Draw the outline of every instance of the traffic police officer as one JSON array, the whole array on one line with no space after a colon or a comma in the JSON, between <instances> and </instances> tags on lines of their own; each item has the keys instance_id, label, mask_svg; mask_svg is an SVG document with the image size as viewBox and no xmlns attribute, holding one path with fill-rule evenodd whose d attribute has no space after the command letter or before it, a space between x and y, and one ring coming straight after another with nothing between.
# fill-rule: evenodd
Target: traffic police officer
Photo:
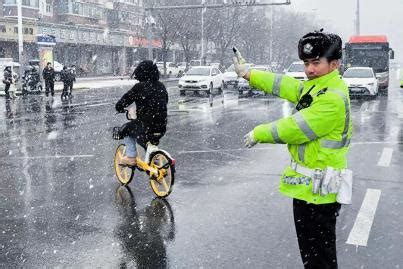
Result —
<instances>
[{"instance_id":1,"label":"traffic police officer","mask_svg":"<svg viewBox=\"0 0 403 269\"><path fill-rule=\"evenodd\" d=\"M350 104L348 88L339 75L338 68L342 53L342 41L338 35L325 33L321 30L306 34L299 40L298 49L299 58L304 61L304 70L309 80L302 82L289 76L256 70L248 70L240 53L235 49L234 65L238 76L243 77L249 81L251 87L261 90L287 100L296 105L295 111L292 115L267 124L258 125L245 136L245 146L251 147L258 143L287 144L291 157L291 163L284 171L280 181L279 191L284 195L293 198L294 221L302 260L305 268L337 268L336 243L336 236L335 232L336 220L341 205L337 201L337 193L330 193L318 190L328 168L341 171L347 167L347 154L352 133L352 125Z\"/></svg>"}]
</instances>

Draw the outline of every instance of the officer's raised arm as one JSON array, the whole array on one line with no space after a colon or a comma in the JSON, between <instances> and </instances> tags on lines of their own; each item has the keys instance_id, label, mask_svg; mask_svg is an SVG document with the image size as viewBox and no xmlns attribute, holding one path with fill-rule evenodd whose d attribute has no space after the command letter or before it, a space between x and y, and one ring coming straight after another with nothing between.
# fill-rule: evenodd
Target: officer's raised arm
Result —
<instances>
[{"instance_id":1,"label":"officer's raised arm","mask_svg":"<svg viewBox=\"0 0 403 269\"><path fill-rule=\"evenodd\" d=\"M252 66L249 71L248 65L245 64L246 62L237 48L233 48L234 55L233 59L234 67L235 71L239 77L243 77L244 79L248 80L250 85L254 88L279 97L287 100L295 104L297 103L303 88L303 83L300 81L294 78L270 72L257 70L253 70Z\"/></svg>"}]
</instances>

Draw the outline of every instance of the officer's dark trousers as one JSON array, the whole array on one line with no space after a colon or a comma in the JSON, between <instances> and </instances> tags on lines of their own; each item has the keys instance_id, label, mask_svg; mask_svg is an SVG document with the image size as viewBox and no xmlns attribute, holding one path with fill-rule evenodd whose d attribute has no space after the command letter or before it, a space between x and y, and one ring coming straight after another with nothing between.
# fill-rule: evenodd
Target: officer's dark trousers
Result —
<instances>
[{"instance_id":1,"label":"officer's dark trousers","mask_svg":"<svg viewBox=\"0 0 403 269\"><path fill-rule=\"evenodd\" d=\"M54 96L54 81L52 80L45 80L45 93L47 97L49 93L50 90L51 95Z\"/></svg>"},{"instance_id":2,"label":"officer's dark trousers","mask_svg":"<svg viewBox=\"0 0 403 269\"><path fill-rule=\"evenodd\" d=\"M320 269L331 268L337 268L336 243L336 221L341 205L337 203L317 205L308 203L300 200L294 199L293 203L294 219L301 257L305 268L316 268Z\"/></svg>"}]
</instances>

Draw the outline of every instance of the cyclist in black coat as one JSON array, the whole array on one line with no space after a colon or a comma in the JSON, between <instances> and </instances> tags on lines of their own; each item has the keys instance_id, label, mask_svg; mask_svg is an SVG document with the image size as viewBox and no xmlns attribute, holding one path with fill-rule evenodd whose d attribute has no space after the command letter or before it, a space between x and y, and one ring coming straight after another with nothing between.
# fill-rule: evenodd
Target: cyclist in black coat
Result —
<instances>
[{"instance_id":1,"label":"cyclist in black coat","mask_svg":"<svg viewBox=\"0 0 403 269\"><path fill-rule=\"evenodd\" d=\"M123 113L125 108L129 106L134 102L136 106L136 112L137 118L125 124L122 129L122 132L125 137L124 140L126 147L126 155L122 160L122 164L135 165L135 158L137 154L136 149L136 142L146 149L147 141L154 145L158 145L160 140L164 135L166 131L167 119L167 114L168 94L166 88L159 80L159 72L157 67L152 61L146 60L138 65L134 72L134 78L139 81L117 102L115 107L117 111Z\"/></svg>"}]
</instances>

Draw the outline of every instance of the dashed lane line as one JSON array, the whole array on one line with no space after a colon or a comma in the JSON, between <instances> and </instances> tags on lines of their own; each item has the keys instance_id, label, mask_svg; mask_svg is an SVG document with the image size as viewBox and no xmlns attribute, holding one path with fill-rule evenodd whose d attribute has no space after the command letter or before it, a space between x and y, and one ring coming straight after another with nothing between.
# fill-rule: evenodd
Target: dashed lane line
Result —
<instances>
[{"instance_id":1,"label":"dashed lane line","mask_svg":"<svg viewBox=\"0 0 403 269\"><path fill-rule=\"evenodd\" d=\"M381 190L377 189L367 189L364 199L352 229L346 242L348 244L359 246L367 246L369 235L373 222L379 200L381 194Z\"/></svg>"},{"instance_id":2,"label":"dashed lane line","mask_svg":"<svg viewBox=\"0 0 403 269\"><path fill-rule=\"evenodd\" d=\"M379 166L388 167L390 166L391 161L393 152L393 148L388 148L384 147L380 158L377 165Z\"/></svg>"}]
</instances>

